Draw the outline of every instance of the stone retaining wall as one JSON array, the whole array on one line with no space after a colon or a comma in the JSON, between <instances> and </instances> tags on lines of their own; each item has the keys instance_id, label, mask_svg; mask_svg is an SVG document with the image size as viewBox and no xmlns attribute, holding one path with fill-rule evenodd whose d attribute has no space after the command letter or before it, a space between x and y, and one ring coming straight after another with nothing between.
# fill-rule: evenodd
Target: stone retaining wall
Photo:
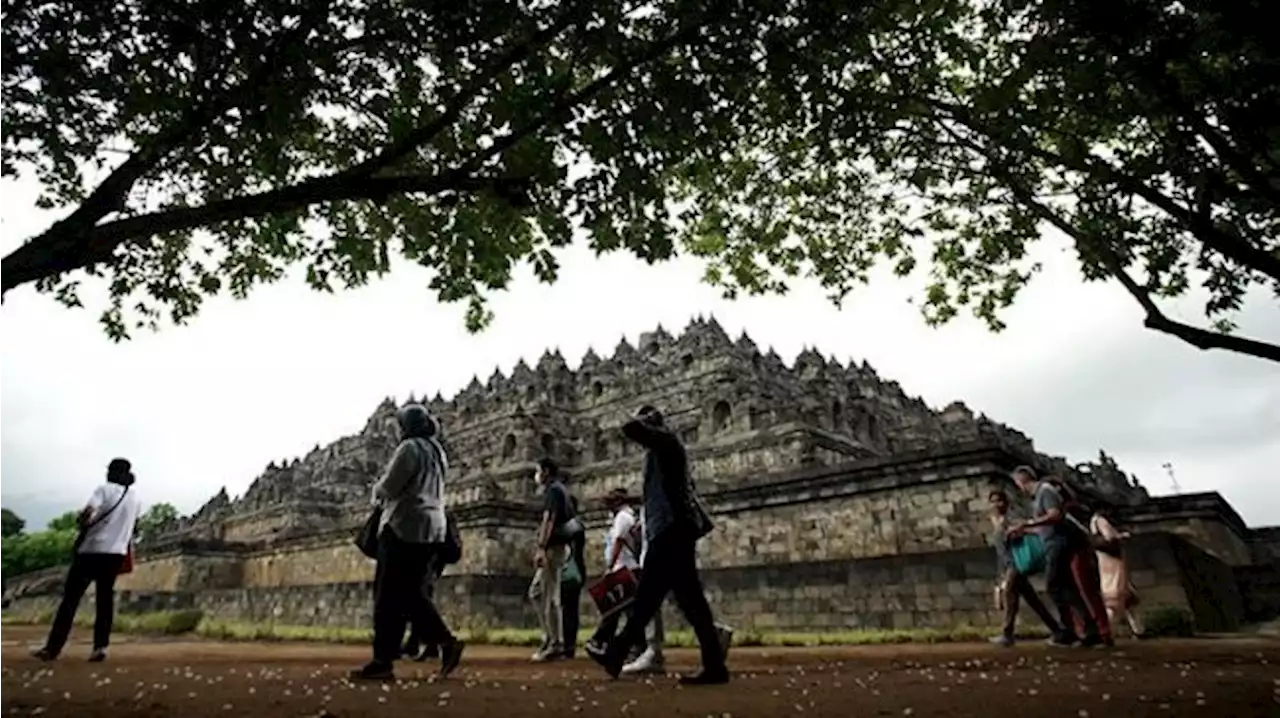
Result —
<instances>
[{"instance_id":1,"label":"stone retaining wall","mask_svg":"<svg viewBox=\"0 0 1280 718\"><path fill-rule=\"evenodd\" d=\"M703 571L708 597L719 619L746 631L817 631L981 627L998 626L1001 619L991 600L997 571L990 548L973 548L866 559L712 568ZM124 613L197 607L212 618L289 625L364 627L371 623L372 587L367 581L321 584L208 590L197 592L121 592L119 606ZM1128 548L1132 580L1142 599L1144 611L1160 605L1181 607L1193 612L1199 631L1235 630L1243 608L1235 583L1221 580L1232 573L1230 567L1172 533L1136 536ZM445 575L438 588L438 604L453 626L464 627L535 627L537 622L524 596L529 578L523 575L493 576ZM17 600L16 611L39 611L53 608L52 596L29 596ZM585 593L581 602L585 626L595 623L595 611ZM664 608L672 627L684 625L672 600ZM1035 617L1024 610L1021 620L1035 622ZM85 600L81 610L92 612L92 601Z\"/></svg>"}]
</instances>

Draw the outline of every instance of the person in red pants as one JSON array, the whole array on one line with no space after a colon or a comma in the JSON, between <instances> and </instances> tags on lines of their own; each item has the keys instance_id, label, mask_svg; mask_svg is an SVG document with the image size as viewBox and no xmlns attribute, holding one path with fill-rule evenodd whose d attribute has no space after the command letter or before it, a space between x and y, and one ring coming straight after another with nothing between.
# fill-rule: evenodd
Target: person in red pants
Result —
<instances>
[{"instance_id":1,"label":"person in red pants","mask_svg":"<svg viewBox=\"0 0 1280 718\"><path fill-rule=\"evenodd\" d=\"M1059 489L1065 501L1069 542L1071 549L1071 572L1080 594L1098 628L1098 634L1104 646L1114 646L1113 632L1102 594L1099 568L1095 553L1090 542L1088 528L1091 515L1068 486L1056 477L1050 477L1049 482ZM1075 615L1074 622L1078 632L1083 630L1083 618Z\"/></svg>"}]
</instances>

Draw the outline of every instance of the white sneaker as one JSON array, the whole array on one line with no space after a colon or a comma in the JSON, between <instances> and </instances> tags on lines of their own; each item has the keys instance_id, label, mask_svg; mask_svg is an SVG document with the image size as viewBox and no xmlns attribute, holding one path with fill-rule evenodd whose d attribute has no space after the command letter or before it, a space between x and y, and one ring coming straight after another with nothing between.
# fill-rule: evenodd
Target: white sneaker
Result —
<instances>
[{"instance_id":1,"label":"white sneaker","mask_svg":"<svg viewBox=\"0 0 1280 718\"><path fill-rule=\"evenodd\" d=\"M639 657L625 665L622 669L622 673L629 675L645 673L664 673L665 671L663 658L651 648L645 650Z\"/></svg>"},{"instance_id":2,"label":"white sneaker","mask_svg":"<svg viewBox=\"0 0 1280 718\"><path fill-rule=\"evenodd\" d=\"M716 624L716 632L722 655L722 661L727 661L727 657L732 644L732 640L734 633L732 628L723 624Z\"/></svg>"},{"instance_id":3,"label":"white sneaker","mask_svg":"<svg viewBox=\"0 0 1280 718\"><path fill-rule=\"evenodd\" d=\"M537 652L531 657L531 661L541 663L556 661L561 660L565 658L565 653L563 649L547 648Z\"/></svg>"}]
</instances>

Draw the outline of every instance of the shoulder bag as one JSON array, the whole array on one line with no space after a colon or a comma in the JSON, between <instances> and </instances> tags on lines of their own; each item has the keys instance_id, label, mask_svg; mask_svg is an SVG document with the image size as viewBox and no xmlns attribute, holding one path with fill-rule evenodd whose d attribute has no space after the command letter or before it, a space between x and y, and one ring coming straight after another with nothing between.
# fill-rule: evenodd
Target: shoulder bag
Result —
<instances>
[{"instance_id":1,"label":"shoulder bag","mask_svg":"<svg viewBox=\"0 0 1280 718\"><path fill-rule=\"evenodd\" d=\"M126 498L131 487L129 486L124 486L123 491L119 499L106 511L93 520L80 527L73 545L73 553L78 553L80 548L87 538L89 531L100 524L118 508Z\"/></svg>"},{"instance_id":2,"label":"shoulder bag","mask_svg":"<svg viewBox=\"0 0 1280 718\"><path fill-rule=\"evenodd\" d=\"M1016 571L1023 576L1031 576L1043 572L1046 567L1046 554L1043 540L1037 533L1029 532L1009 542L1009 555L1011 564Z\"/></svg>"},{"instance_id":3,"label":"shoulder bag","mask_svg":"<svg viewBox=\"0 0 1280 718\"><path fill-rule=\"evenodd\" d=\"M378 540L382 514L382 507L374 507L369 516L357 532L354 541L359 550L368 558L376 559L378 551Z\"/></svg>"},{"instance_id":4,"label":"shoulder bag","mask_svg":"<svg viewBox=\"0 0 1280 718\"><path fill-rule=\"evenodd\" d=\"M1122 542L1117 539L1110 539L1103 535L1101 531L1092 530L1096 522L1096 518L1091 520L1089 530L1087 530L1091 548L1108 556L1119 559L1122 555Z\"/></svg>"}]
</instances>

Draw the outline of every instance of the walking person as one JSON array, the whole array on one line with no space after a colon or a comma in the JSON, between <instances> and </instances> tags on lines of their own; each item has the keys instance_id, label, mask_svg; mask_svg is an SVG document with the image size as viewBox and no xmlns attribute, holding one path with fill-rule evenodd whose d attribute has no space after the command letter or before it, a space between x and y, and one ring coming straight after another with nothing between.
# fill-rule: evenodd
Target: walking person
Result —
<instances>
[{"instance_id":1,"label":"walking person","mask_svg":"<svg viewBox=\"0 0 1280 718\"><path fill-rule=\"evenodd\" d=\"M406 626L411 622L422 643L440 646L442 678L458 667L465 644L452 634L424 589L437 554L447 541L448 531L444 505L444 492L447 457L439 441L440 428L437 419L421 404L408 404L396 413L401 439L383 475L373 486L373 502L380 510L377 540L374 603L373 658L368 664L352 672L353 679L394 680L394 661L400 657Z\"/></svg>"},{"instance_id":2,"label":"walking person","mask_svg":"<svg viewBox=\"0 0 1280 718\"><path fill-rule=\"evenodd\" d=\"M584 530L573 535L568 545L569 555L561 574L560 593L561 591L562 620L565 647L563 655L570 660L576 656L577 638L581 621L581 595L586 581L585 553L586 535ZM577 498L570 493L570 499L573 516L578 516L579 506Z\"/></svg>"},{"instance_id":3,"label":"walking person","mask_svg":"<svg viewBox=\"0 0 1280 718\"><path fill-rule=\"evenodd\" d=\"M1046 607L1027 577L1018 572L1011 559L1009 541L1006 534L1011 525L1008 511L1010 506L1009 497L1001 490L992 490L988 496L992 509L992 520L994 528L992 542L997 554L997 607L1005 612L1002 634L990 640L994 644L1007 647L1013 646L1015 642L1016 622L1020 602L1025 602L1049 630L1052 636L1062 636L1062 627Z\"/></svg>"},{"instance_id":4,"label":"walking person","mask_svg":"<svg viewBox=\"0 0 1280 718\"><path fill-rule=\"evenodd\" d=\"M95 585L95 616L93 632L93 646L89 659L92 663L106 660L114 618L114 586L130 552L141 504L136 493L131 490L135 482L130 462L120 457L109 462L105 483L94 489L87 504L76 517L80 531L63 590L63 595L44 646L32 654L37 658L47 661L55 660L60 654L68 639L79 604L91 583Z\"/></svg>"},{"instance_id":5,"label":"walking person","mask_svg":"<svg viewBox=\"0 0 1280 718\"><path fill-rule=\"evenodd\" d=\"M1122 544L1130 538L1130 533L1117 530L1107 517L1100 512L1095 512L1090 523L1090 532L1093 537L1100 576L1101 591L1110 623L1113 627L1122 619L1126 621L1134 638L1143 638L1144 629L1140 617L1132 610L1138 603L1138 597L1130 581L1127 563Z\"/></svg>"},{"instance_id":6,"label":"walking person","mask_svg":"<svg viewBox=\"0 0 1280 718\"><path fill-rule=\"evenodd\" d=\"M1011 475L1021 491L1032 497L1032 518L1026 521L1013 523L1005 534L1012 540L1030 532L1038 534L1044 543L1047 589L1057 608L1063 631L1051 640L1052 644L1065 646L1072 645L1079 641L1082 645L1092 647L1102 643L1097 627L1081 594L1072 573L1072 556L1078 549L1070 540L1066 530L1065 502L1058 490L1046 481L1039 480L1034 470L1026 466L1019 466ZM1083 630L1072 628L1077 616Z\"/></svg>"},{"instance_id":7,"label":"walking person","mask_svg":"<svg viewBox=\"0 0 1280 718\"><path fill-rule=\"evenodd\" d=\"M702 670L698 674L680 678L683 685L727 684L730 677L725 661L726 655L711 609L706 600L696 563L696 542L712 530L712 523L697 496L691 480L685 448L676 435L667 428L662 413L652 406L645 406L622 429L624 436L645 448L643 494L645 537L648 542L647 553L632 612L622 634L611 639L605 651L591 654L615 679L622 671L629 649L642 639L646 627L658 612L667 593L674 593L679 607L698 638L702 656Z\"/></svg>"},{"instance_id":8,"label":"walking person","mask_svg":"<svg viewBox=\"0 0 1280 718\"><path fill-rule=\"evenodd\" d=\"M577 534L582 532L581 524L574 513L570 495L561 478L558 465L548 457L538 461L534 479L542 488L544 499L543 516L535 537L535 574L527 595L537 610L543 633L542 645L532 658L535 663L562 660L565 656L564 614L560 585L565 563L569 557L569 548Z\"/></svg>"},{"instance_id":9,"label":"walking person","mask_svg":"<svg viewBox=\"0 0 1280 718\"><path fill-rule=\"evenodd\" d=\"M1101 646L1114 646L1111 624L1103 597L1098 560L1091 540L1089 526L1092 520L1092 514L1079 500L1075 493L1063 481L1051 475L1045 479L1063 496L1065 519L1063 526L1071 551L1071 569L1073 578L1088 610L1088 615L1096 624ZM1075 618L1076 632L1082 632L1084 628L1080 618Z\"/></svg>"},{"instance_id":10,"label":"walking person","mask_svg":"<svg viewBox=\"0 0 1280 718\"><path fill-rule=\"evenodd\" d=\"M620 488L610 491L602 501L612 515L611 523L605 534L604 549L604 566L606 574L625 568L635 573L640 569L639 559L642 536L638 513L634 505L634 499L628 495L625 489ZM603 618L598 625L596 631L588 641L588 646L601 650L616 634L623 611L618 611Z\"/></svg>"}]
</instances>

